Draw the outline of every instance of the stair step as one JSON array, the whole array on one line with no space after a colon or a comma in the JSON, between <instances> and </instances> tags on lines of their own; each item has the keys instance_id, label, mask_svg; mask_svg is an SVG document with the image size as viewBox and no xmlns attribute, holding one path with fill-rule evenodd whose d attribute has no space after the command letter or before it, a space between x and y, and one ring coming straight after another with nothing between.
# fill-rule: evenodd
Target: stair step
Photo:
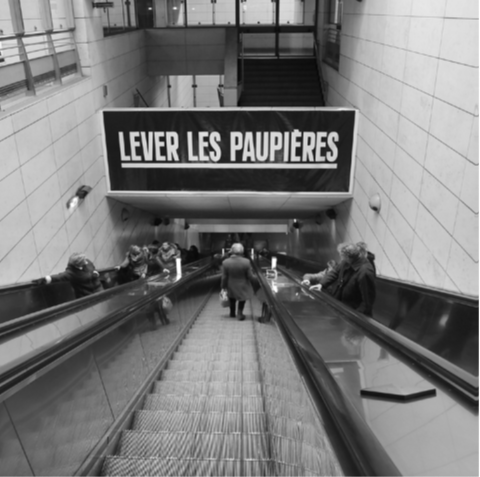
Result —
<instances>
[{"instance_id":1,"label":"stair step","mask_svg":"<svg viewBox=\"0 0 480 477\"><path fill-rule=\"evenodd\" d=\"M261 412L256 413L252 412L244 413L229 412L223 413L218 412L200 413L157 411L135 411L132 428L136 430L159 432L204 432L211 433L215 432L226 433L247 432L251 433L258 432L264 432L266 428L265 413Z\"/></svg>"},{"instance_id":2,"label":"stair step","mask_svg":"<svg viewBox=\"0 0 480 477\"><path fill-rule=\"evenodd\" d=\"M263 412L263 401L261 397L229 396L164 396L157 394L148 394L145 399L143 409L152 411L187 412Z\"/></svg>"},{"instance_id":3,"label":"stair step","mask_svg":"<svg viewBox=\"0 0 480 477\"><path fill-rule=\"evenodd\" d=\"M167 381L160 380L155 382L152 390L152 394L156 394L182 396L199 396L203 395L208 396L262 396L262 388L260 383L254 383L216 382L204 383L180 381L181 382Z\"/></svg>"},{"instance_id":4,"label":"stair step","mask_svg":"<svg viewBox=\"0 0 480 477\"><path fill-rule=\"evenodd\" d=\"M316 59L311 58L307 59L260 59L244 60L244 77L243 92L239 102L239 106L282 106L301 107L324 106L324 99L322 95L318 73Z\"/></svg>"},{"instance_id":5,"label":"stair step","mask_svg":"<svg viewBox=\"0 0 480 477\"><path fill-rule=\"evenodd\" d=\"M249 434L193 433L162 433L131 431L123 431L120 441L118 455L125 456L188 459L241 459L243 454L243 459L268 460L268 437L266 433L256 434Z\"/></svg>"},{"instance_id":6,"label":"stair step","mask_svg":"<svg viewBox=\"0 0 480 477\"><path fill-rule=\"evenodd\" d=\"M201 477L204 476L237 476L244 475L261 476L288 475L300 475L294 466L287 466L280 464L273 464L269 461L259 461L221 460L209 460L191 459L187 460L173 459L143 458L137 458L110 456L105 459L102 471L102 475L129 476L135 475L140 476L169 476L192 475Z\"/></svg>"},{"instance_id":7,"label":"stair step","mask_svg":"<svg viewBox=\"0 0 480 477\"><path fill-rule=\"evenodd\" d=\"M162 380L188 381L195 382L236 382L253 383L260 382L260 371L256 370L220 371L214 371L206 370L202 371L188 370L182 370L168 369L168 368L162 371L161 376Z\"/></svg>"}]
</instances>

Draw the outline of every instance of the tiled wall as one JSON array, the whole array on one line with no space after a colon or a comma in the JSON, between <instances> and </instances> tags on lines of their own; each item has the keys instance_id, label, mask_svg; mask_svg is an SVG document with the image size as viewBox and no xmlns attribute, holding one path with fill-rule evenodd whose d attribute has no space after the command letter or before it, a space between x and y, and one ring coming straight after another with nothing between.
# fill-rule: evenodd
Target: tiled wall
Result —
<instances>
[{"instance_id":1,"label":"tiled wall","mask_svg":"<svg viewBox=\"0 0 480 477\"><path fill-rule=\"evenodd\" d=\"M340 207L336 227L336 241L363 239L377 256L379 274L478 297L478 14L479 4L477 0L438 0L422 1L372 0L362 2L345 1L341 41L341 52L339 72L324 64L324 74L329 86L328 105L359 108L360 116L353 201ZM380 214L370 210L367 199L376 193L381 194L382 206Z\"/></svg>"},{"instance_id":2,"label":"tiled wall","mask_svg":"<svg viewBox=\"0 0 480 477\"><path fill-rule=\"evenodd\" d=\"M14 106L3 105L0 119L0 285L24 281L64 270L70 253L84 250L99 268L119 263L130 243L149 243L154 237L154 230L148 214L130 207L130 219L124 223L121 219L123 204L105 197L107 192L99 111L105 107L133 107L133 91L137 88L150 99L159 97L164 83L147 78L143 45L143 32L135 32L104 39L99 18L87 2L79 1L74 3L77 26L76 36L85 77L66 85L47 90L25 103L19 102ZM94 188L74 213L67 212L66 202L83 183Z\"/></svg>"}]
</instances>

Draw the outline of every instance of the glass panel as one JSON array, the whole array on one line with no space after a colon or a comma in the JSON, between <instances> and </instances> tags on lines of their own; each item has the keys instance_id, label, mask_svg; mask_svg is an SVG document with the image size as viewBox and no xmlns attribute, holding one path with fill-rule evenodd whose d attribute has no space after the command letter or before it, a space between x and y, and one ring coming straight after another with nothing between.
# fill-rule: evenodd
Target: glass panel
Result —
<instances>
[{"instance_id":1,"label":"glass panel","mask_svg":"<svg viewBox=\"0 0 480 477\"><path fill-rule=\"evenodd\" d=\"M188 25L192 26L199 25L213 25L213 4L208 0L187 0L187 19Z\"/></svg>"},{"instance_id":2,"label":"glass panel","mask_svg":"<svg viewBox=\"0 0 480 477\"><path fill-rule=\"evenodd\" d=\"M280 56L313 56L314 52L314 40L313 33L309 32L303 33L281 33L279 36L279 44Z\"/></svg>"},{"instance_id":3,"label":"glass panel","mask_svg":"<svg viewBox=\"0 0 480 477\"><path fill-rule=\"evenodd\" d=\"M275 33L243 33L243 51L245 56L275 56Z\"/></svg>"},{"instance_id":4,"label":"glass panel","mask_svg":"<svg viewBox=\"0 0 480 477\"><path fill-rule=\"evenodd\" d=\"M62 29L67 28L67 22L65 5L65 1L69 0L50 0L51 11L53 24L54 29Z\"/></svg>"},{"instance_id":5,"label":"glass panel","mask_svg":"<svg viewBox=\"0 0 480 477\"><path fill-rule=\"evenodd\" d=\"M167 16L167 22L168 26L185 26L185 13L184 9L185 5L182 0L166 0ZM164 23L163 16L161 13L163 6L156 4L157 11L156 20L156 27L160 27L165 26Z\"/></svg>"},{"instance_id":6,"label":"glass panel","mask_svg":"<svg viewBox=\"0 0 480 477\"><path fill-rule=\"evenodd\" d=\"M213 107L219 107L219 86L223 84L223 76L217 76L219 75L212 76L202 75L195 77L197 86L196 91L196 107L202 108Z\"/></svg>"},{"instance_id":7,"label":"glass panel","mask_svg":"<svg viewBox=\"0 0 480 477\"><path fill-rule=\"evenodd\" d=\"M153 0L137 0L136 4L138 19L138 28L154 28L154 8L153 4L154 4Z\"/></svg>"},{"instance_id":8,"label":"glass panel","mask_svg":"<svg viewBox=\"0 0 480 477\"><path fill-rule=\"evenodd\" d=\"M304 0L304 4L303 9L304 9L303 20L304 18L303 24L308 25L315 25L316 4L316 0Z\"/></svg>"},{"instance_id":9,"label":"glass panel","mask_svg":"<svg viewBox=\"0 0 480 477\"><path fill-rule=\"evenodd\" d=\"M135 2L132 0L124 0L120 1L114 1L113 7L109 8L104 8L102 11L102 24L106 34L113 34L124 30L136 28L136 13Z\"/></svg>"},{"instance_id":10,"label":"glass panel","mask_svg":"<svg viewBox=\"0 0 480 477\"><path fill-rule=\"evenodd\" d=\"M340 31L334 27L332 28L326 28L324 31L324 42L325 48L324 57L324 61L330 65L334 68L338 70L339 65L340 51Z\"/></svg>"},{"instance_id":11,"label":"glass panel","mask_svg":"<svg viewBox=\"0 0 480 477\"><path fill-rule=\"evenodd\" d=\"M42 31L44 29L43 27L40 7L39 0L20 0L20 2L22 13L25 31L26 32ZM9 3L7 2L1 2L4 3Z\"/></svg>"},{"instance_id":12,"label":"glass panel","mask_svg":"<svg viewBox=\"0 0 480 477\"><path fill-rule=\"evenodd\" d=\"M270 0L246 0L241 3L240 13L241 23L244 24L266 24L270 25L275 23L275 4Z\"/></svg>"},{"instance_id":13,"label":"glass panel","mask_svg":"<svg viewBox=\"0 0 480 477\"><path fill-rule=\"evenodd\" d=\"M57 54L63 52L73 50L75 49L75 44L73 38L72 32L63 32L52 35L52 39L54 43L55 50Z\"/></svg>"},{"instance_id":14,"label":"glass panel","mask_svg":"<svg viewBox=\"0 0 480 477\"><path fill-rule=\"evenodd\" d=\"M217 0L216 4L214 4L214 13L215 11L214 23L218 25L225 25L230 24L235 25L235 3L230 0Z\"/></svg>"},{"instance_id":15,"label":"glass panel","mask_svg":"<svg viewBox=\"0 0 480 477\"><path fill-rule=\"evenodd\" d=\"M40 35L42 36L24 37L24 43L25 49L27 53L28 59L31 60L51 54L49 51L47 40L47 35Z\"/></svg>"},{"instance_id":16,"label":"glass panel","mask_svg":"<svg viewBox=\"0 0 480 477\"><path fill-rule=\"evenodd\" d=\"M0 35L0 66L3 65L18 62L20 61L18 43L16 39L6 40L2 40Z\"/></svg>"},{"instance_id":17,"label":"glass panel","mask_svg":"<svg viewBox=\"0 0 480 477\"><path fill-rule=\"evenodd\" d=\"M279 20L281 25L286 25L290 24L297 25L314 25L315 0L280 0L280 13Z\"/></svg>"},{"instance_id":18,"label":"glass panel","mask_svg":"<svg viewBox=\"0 0 480 477\"><path fill-rule=\"evenodd\" d=\"M14 30L13 27L12 19L8 2L2 1L0 4L0 35L7 35L12 34Z\"/></svg>"}]
</instances>

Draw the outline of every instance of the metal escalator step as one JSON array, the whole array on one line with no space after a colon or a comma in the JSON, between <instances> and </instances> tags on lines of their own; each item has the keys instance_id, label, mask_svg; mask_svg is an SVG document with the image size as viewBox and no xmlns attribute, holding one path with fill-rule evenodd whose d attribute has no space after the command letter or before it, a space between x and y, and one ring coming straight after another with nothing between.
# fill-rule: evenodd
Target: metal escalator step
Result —
<instances>
[{"instance_id":1,"label":"metal escalator step","mask_svg":"<svg viewBox=\"0 0 480 477\"><path fill-rule=\"evenodd\" d=\"M207 397L206 395L197 396L191 395L173 395L165 396L157 394L150 394L145 397L143 406L143 410L158 411L164 411L173 412L177 411L184 412L201 412L205 409Z\"/></svg>"},{"instance_id":2,"label":"metal escalator step","mask_svg":"<svg viewBox=\"0 0 480 477\"><path fill-rule=\"evenodd\" d=\"M269 441L269 436L265 433L260 433L258 434L243 434L243 453L244 459L251 460L270 460Z\"/></svg>"},{"instance_id":3,"label":"metal escalator step","mask_svg":"<svg viewBox=\"0 0 480 477\"><path fill-rule=\"evenodd\" d=\"M169 412L164 411L135 411L132 427L135 430L157 431L182 432L196 432L199 426L200 419L202 415L201 413Z\"/></svg>"},{"instance_id":4,"label":"metal escalator step","mask_svg":"<svg viewBox=\"0 0 480 477\"><path fill-rule=\"evenodd\" d=\"M248 412L241 413L237 412L217 412L199 413L156 411L145 411L135 411L132 426L133 430L160 432L190 432L225 433L225 434L242 432L249 433L263 433L266 429L266 420L265 413L261 412L256 413Z\"/></svg>"},{"instance_id":5,"label":"metal escalator step","mask_svg":"<svg viewBox=\"0 0 480 477\"><path fill-rule=\"evenodd\" d=\"M151 393L166 395L208 395L208 383L202 382L181 381L161 380L155 382Z\"/></svg>"},{"instance_id":6,"label":"metal escalator step","mask_svg":"<svg viewBox=\"0 0 480 477\"><path fill-rule=\"evenodd\" d=\"M118 454L122 456L173 458L187 458L191 456L195 438L195 433L171 433L163 432L163 433L143 431L123 431L120 440Z\"/></svg>"},{"instance_id":7,"label":"metal escalator step","mask_svg":"<svg viewBox=\"0 0 480 477\"><path fill-rule=\"evenodd\" d=\"M236 433L232 434L210 433L162 433L131 431L124 431L122 434L118 454L122 456L188 459L214 459L218 460L229 459L241 459L254 460L269 460L268 434L244 434Z\"/></svg>"},{"instance_id":8,"label":"metal escalator step","mask_svg":"<svg viewBox=\"0 0 480 477\"><path fill-rule=\"evenodd\" d=\"M279 399L265 399L265 408L266 412L273 416L283 416L291 419L300 421L305 422L313 422L316 418L310 406L302 406L295 403L290 402Z\"/></svg>"},{"instance_id":9,"label":"metal escalator step","mask_svg":"<svg viewBox=\"0 0 480 477\"><path fill-rule=\"evenodd\" d=\"M215 381L206 383L182 381L178 382L172 381L162 380L155 382L152 390L152 394L159 394L165 396L199 396L203 395L208 396L261 396L262 394L262 388L260 382L250 382L246 383L234 382L221 382Z\"/></svg>"},{"instance_id":10,"label":"metal escalator step","mask_svg":"<svg viewBox=\"0 0 480 477\"><path fill-rule=\"evenodd\" d=\"M300 475L291 473L275 474L273 465L268 461L213 460L201 459L178 460L180 459L134 458L110 456L105 459L102 471L102 475L107 476L111 475L122 476L195 476L201 477L206 476L229 476L233 477L244 476ZM293 466L286 466L292 470L294 470Z\"/></svg>"}]
</instances>

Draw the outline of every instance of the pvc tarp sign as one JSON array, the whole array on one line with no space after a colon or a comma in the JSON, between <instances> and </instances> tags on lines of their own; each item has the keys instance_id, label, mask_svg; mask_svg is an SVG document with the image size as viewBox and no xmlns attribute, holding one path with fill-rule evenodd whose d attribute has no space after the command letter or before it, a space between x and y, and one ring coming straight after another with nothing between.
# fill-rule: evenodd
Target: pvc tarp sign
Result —
<instances>
[{"instance_id":1,"label":"pvc tarp sign","mask_svg":"<svg viewBox=\"0 0 480 477\"><path fill-rule=\"evenodd\" d=\"M103 111L104 145L108 172L110 191L238 191L261 192L351 192L352 166L355 153L356 110L322 108L300 109L233 109L116 109Z\"/></svg>"}]
</instances>

